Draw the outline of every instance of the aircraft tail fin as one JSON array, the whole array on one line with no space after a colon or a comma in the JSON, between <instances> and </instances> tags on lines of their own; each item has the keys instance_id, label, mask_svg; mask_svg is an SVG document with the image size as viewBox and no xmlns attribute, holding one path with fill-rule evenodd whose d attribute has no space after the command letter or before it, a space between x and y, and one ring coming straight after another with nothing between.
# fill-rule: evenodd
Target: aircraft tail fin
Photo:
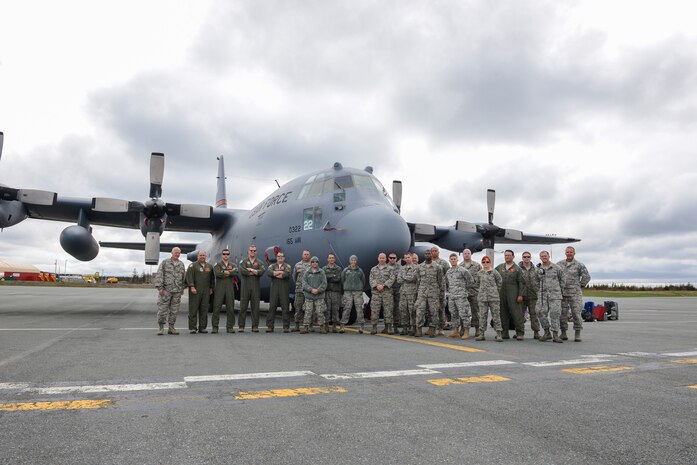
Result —
<instances>
[{"instance_id":1,"label":"aircraft tail fin","mask_svg":"<svg viewBox=\"0 0 697 465\"><path fill-rule=\"evenodd\" d=\"M217 190L215 208L227 208L226 189L225 183L224 162L224 158L222 155L217 158L218 160Z\"/></svg>"}]
</instances>

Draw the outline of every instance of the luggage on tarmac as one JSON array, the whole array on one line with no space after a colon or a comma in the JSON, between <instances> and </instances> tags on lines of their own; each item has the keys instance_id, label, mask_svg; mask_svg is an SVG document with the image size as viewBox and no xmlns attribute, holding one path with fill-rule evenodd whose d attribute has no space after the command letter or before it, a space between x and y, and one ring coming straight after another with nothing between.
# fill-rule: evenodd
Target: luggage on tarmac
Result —
<instances>
[{"instance_id":1,"label":"luggage on tarmac","mask_svg":"<svg viewBox=\"0 0 697 465\"><path fill-rule=\"evenodd\" d=\"M598 321L605 321L606 319L606 307L603 305L596 305L593 310L593 314L594 318Z\"/></svg>"},{"instance_id":2,"label":"luggage on tarmac","mask_svg":"<svg viewBox=\"0 0 697 465\"><path fill-rule=\"evenodd\" d=\"M582 317L583 321L590 322L594 321L593 310L595 305L592 301L585 302L584 309L582 312Z\"/></svg>"},{"instance_id":3,"label":"luggage on tarmac","mask_svg":"<svg viewBox=\"0 0 697 465\"><path fill-rule=\"evenodd\" d=\"M607 320L618 320L618 303L614 301L605 301L604 303Z\"/></svg>"}]
</instances>

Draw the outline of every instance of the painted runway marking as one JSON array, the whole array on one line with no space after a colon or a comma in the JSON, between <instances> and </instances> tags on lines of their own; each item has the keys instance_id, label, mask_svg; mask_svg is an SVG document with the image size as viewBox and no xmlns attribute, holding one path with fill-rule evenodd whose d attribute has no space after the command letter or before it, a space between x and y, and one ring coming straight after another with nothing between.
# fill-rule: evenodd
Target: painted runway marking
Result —
<instances>
[{"instance_id":1,"label":"painted runway marking","mask_svg":"<svg viewBox=\"0 0 697 465\"><path fill-rule=\"evenodd\" d=\"M697 385L694 385L690 386L686 386L689 388L693 389L697 389Z\"/></svg>"},{"instance_id":2,"label":"painted runway marking","mask_svg":"<svg viewBox=\"0 0 697 465\"><path fill-rule=\"evenodd\" d=\"M359 379L380 378L389 377L412 376L417 375L438 374L441 372L427 369L422 369L420 370L383 371L334 374L324 374L320 376L328 380L345 379Z\"/></svg>"},{"instance_id":3,"label":"painted runway marking","mask_svg":"<svg viewBox=\"0 0 697 465\"><path fill-rule=\"evenodd\" d=\"M681 364L697 364L697 359L685 359L683 360L676 360L672 361L672 363Z\"/></svg>"},{"instance_id":4,"label":"painted runway marking","mask_svg":"<svg viewBox=\"0 0 697 465\"><path fill-rule=\"evenodd\" d=\"M0 390L10 390L25 389L29 387L29 383L0 383Z\"/></svg>"},{"instance_id":5,"label":"painted runway marking","mask_svg":"<svg viewBox=\"0 0 697 465\"><path fill-rule=\"evenodd\" d=\"M69 410L88 409L98 409L107 407L113 404L113 400L80 400L76 401L41 402L0 403L0 411L10 412L29 411Z\"/></svg>"},{"instance_id":6,"label":"painted runway marking","mask_svg":"<svg viewBox=\"0 0 697 465\"><path fill-rule=\"evenodd\" d=\"M142 391L157 390L184 389L188 387L186 383L182 382L173 382L169 383L158 383L136 384L108 385L76 386L57 387L45 388L29 388L24 391L46 395L74 393L91 393L114 392Z\"/></svg>"},{"instance_id":7,"label":"painted runway marking","mask_svg":"<svg viewBox=\"0 0 697 465\"><path fill-rule=\"evenodd\" d=\"M493 375L488 375L486 376L456 378L458 379L447 378L427 380L428 384L429 383L440 387L450 385L470 384L477 383L489 383L507 381L511 379L509 378Z\"/></svg>"},{"instance_id":8,"label":"painted runway marking","mask_svg":"<svg viewBox=\"0 0 697 465\"><path fill-rule=\"evenodd\" d=\"M589 374L596 373L613 372L633 370L633 367L627 366L594 366L596 367L575 368L571 369L566 369L560 371L574 374Z\"/></svg>"},{"instance_id":9,"label":"painted runway marking","mask_svg":"<svg viewBox=\"0 0 697 465\"><path fill-rule=\"evenodd\" d=\"M637 357L654 357L658 355L657 353L637 352L626 352L624 353L619 353L618 355L622 356Z\"/></svg>"},{"instance_id":10,"label":"painted runway marking","mask_svg":"<svg viewBox=\"0 0 697 465\"><path fill-rule=\"evenodd\" d=\"M233 397L237 400L250 400L283 397L298 397L296 396L340 393L344 393L348 391L341 387L322 387L320 388L305 388L283 389L252 391L242 391Z\"/></svg>"},{"instance_id":11,"label":"painted runway marking","mask_svg":"<svg viewBox=\"0 0 697 465\"><path fill-rule=\"evenodd\" d=\"M104 328L0 328L0 331L99 331Z\"/></svg>"},{"instance_id":12,"label":"painted runway marking","mask_svg":"<svg viewBox=\"0 0 697 465\"><path fill-rule=\"evenodd\" d=\"M458 368L467 367L492 366L516 364L518 363L514 362L505 360L490 360L488 361L467 362L451 363L431 364L421 365L417 365L418 367L428 369Z\"/></svg>"},{"instance_id":13,"label":"painted runway marking","mask_svg":"<svg viewBox=\"0 0 697 465\"><path fill-rule=\"evenodd\" d=\"M425 340L418 338L395 335L383 334L379 333L373 336L378 336L393 339L416 343L419 343L433 346L474 353L481 353L486 352L485 350L451 344L442 343L429 340ZM358 329L346 328L346 331L358 332ZM369 334L369 331L364 331L364 334Z\"/></svg>"},{"instance_id":14,"label":"painted runway marking","mask_svg":"<svg viewBox=\"0 0 697 465\"><path fill-rule=\"evenodd\" d=\"M586 364L612 361L611 359L595 358L585 358L583 359L568 360L564 360L553 362L548 361L538 362L526 362L522 364L525 365L535 367L541 367L560 366L580 364Z\"/></svg>"},{"instance_id":15,"label":"painted runway marking","mask_svg":"<svg viewBox=\"0 0 697 465\"><path fill-rule=\"evenodd\" d=\"M221 381L235 380L258 379L274 378L297 377L311 375L315 375L315 373L311 371L291 371L289 372L279 372L259 373L237 374L218 375L200 376L191 376L183 378L185 382L198 382Z\"/></svg>"},{"instance_id":16,"label":"painted runway marking","mask_svg":"<svg viewBox=\"0 0 697 465\"><path fill-rule=\"evenodd\" d=\"M697 356L697 351L693 352L688 352L668 353L663 354L667 356L680 357L686 357Z\"/></svg>"}]
</instances>

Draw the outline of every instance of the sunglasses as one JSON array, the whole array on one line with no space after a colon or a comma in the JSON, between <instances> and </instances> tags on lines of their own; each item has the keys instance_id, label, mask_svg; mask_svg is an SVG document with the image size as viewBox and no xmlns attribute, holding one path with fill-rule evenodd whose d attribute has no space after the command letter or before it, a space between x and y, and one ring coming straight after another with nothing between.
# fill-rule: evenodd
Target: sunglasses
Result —
<instances>
[{"instance_id":1,"label":"sunglasses","mask_svg":"<svg viewBox=\"0 0 697 465\"><path fill-rule=\"evenodd\" d=\"M230 253L228 252L223 252L222 255L230 255Z\"/></svg>"},{"instance_id":2,"label":"sunglasses","mask_svg":"<svg viewBox=\"0 0 697 465\"><path fill-rule=\"evenodd\" d=\"M397 257L389 257L389 259L395 259L395 261Z\"/></svg>"}]
</instances>

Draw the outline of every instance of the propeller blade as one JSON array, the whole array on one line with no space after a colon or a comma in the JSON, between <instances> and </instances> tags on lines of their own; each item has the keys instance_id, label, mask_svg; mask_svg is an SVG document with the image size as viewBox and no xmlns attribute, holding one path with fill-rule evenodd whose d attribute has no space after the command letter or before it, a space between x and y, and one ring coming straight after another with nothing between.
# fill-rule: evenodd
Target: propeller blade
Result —
<instances>
[{"instance_id":1,"label":"propeller blade","mask_svg":"<svg viewBox=\"0 0 697 465\"><path fill-rule=\"evenodd\" d=\"M459 231L464 232L475 233L477 232L477 228L475 224L464 221L457 220L456 225L456 230Z\"/></svg>"},{"instance_id":2,"label":"propeller blade","mask_svg":"<svg viewBox=\"0 0 697 465\"><path fill-rule=\"evenodd\" d=\"M207 205L195 204L180 204L166 203L165 210L169 216L181 216L193 218L210 218L212 215L212 207Z\"/></svg>"},{"instance_id":3,"label":"propeller blade","mask_svg":"<svg viewBox=\"0 0 697 465\"><path fill-rule=\"evenodd\" d=\"M507 239L515 241L521 241L523 238L523 234L521 231L513 229L506 229L504 232L504 237Z\"/></svg>"},{"instance_id":4,"label":"propeller blade","mask_svg":"<svg viewBox=\"0 0 697 465\"><path fill-rule=\"evenodd\" d=\"M157 198L161 197L162 191L162 184L164 172L164 154L162 153L153 152L151 155L150 164L150 198Z\"/></svg>"},{"instance_id":5,"label":"propeller blade","mask_svg":"<svg viewBox=\"0 0 697 465\"><path fill-rule=\"evenodd\" d=\"M436 227L434 225L417 223L414 227L414 231L416 235L431 236L435 236L436 231Z\"/></svg>"},{"instance_id":6,"label":"propeller blade","mask_svg":"<svg viewBox=\"0 0 697 465\"><path fill-rule=\"evenodd\" d=\"M487 198L488 216L488 220L489 224L493 224L493 218L495 205L495 201L496 197L495 190L491 189L487 189Z\"/></svg>"},{"instance_id":7,"label":"propeller blade","mask_svg":"<svg viewBox=\"0 0 697 465\"><path fill-rule=\"evenodd\" d=\"M92 210L99 212L116 213L123 213L128 212L129 205L129 201L125 200L109 198L92 198Z\"/></svg>"},{"instance_id":8,"label":"propeller blade","mask_svg":"<svg viewBox=\"0 0 697 465\"><path fill-rule=\"evenodd\" d=\"M494 261L494 249L492 248L489 248L485 249L485 251L486 256L491 260L492 267L493 269Z\"/></svg>"},{"instance_id":9,"label":"propeller blade","mask_svg":"<svg viewBox=\"0 0 697 465\"><path fill-rule=\"evenodd\" d=\"M4 133L0 131L0 160L2 156L2 152L4 143Z\"/></svg>"},{"instance_id":10,"label":"propeller blade","mask_svg":"<svg viewBox=\"0 0 697 465\"><path fill-rule=\"evenodd\" d=\"M145 238L145 264L150 265L157 265L159 261L160 249L160 233L156 232L148 232Z\"/></svg>"},{"instance_id":11,"label":"propeller blade","mask_svg":"<svg viewBox=\"0 0 697 465\"><path fill-rule=\"evenodd\" d=\"M398 211L401 212L402 192L402 182L397 180L393 180L392 190L393 192L392 197L394 202L397 207Z\"/></svg>"},{"instance_id":12,"label":"propeller blade","mask_svg":"<svg viewBox=\"0 0 697 465\"><path fill-rule=\"evenodd\" d=\"M57 198L57 194L54 192L40 190L28 189L19 189L17 195L17 200L18 200L24 203L39 205L46 205L50 206L54 204Z\"/></svg>"}]
</instances>

